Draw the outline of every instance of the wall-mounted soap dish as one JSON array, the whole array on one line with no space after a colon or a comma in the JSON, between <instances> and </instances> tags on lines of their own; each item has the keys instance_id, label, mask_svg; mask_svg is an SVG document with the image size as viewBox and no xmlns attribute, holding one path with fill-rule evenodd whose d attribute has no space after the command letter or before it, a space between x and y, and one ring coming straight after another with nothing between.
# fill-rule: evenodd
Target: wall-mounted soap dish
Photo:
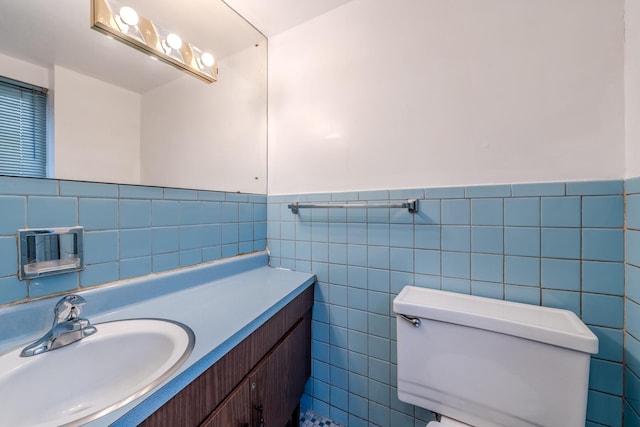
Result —
<instances>
[{"instance_id":1,"label":"wall-mounted soap dish","mask_svg":"<svg viewBox=\"0 0 640 427\"><path fill-rule=\"evenodd\" d=\"M83 247L83 227L73 227L69 228L29 229L18 230L19 271L19 279L21 280L77 271L84 270Z\"/></svg>"}]
</instances>

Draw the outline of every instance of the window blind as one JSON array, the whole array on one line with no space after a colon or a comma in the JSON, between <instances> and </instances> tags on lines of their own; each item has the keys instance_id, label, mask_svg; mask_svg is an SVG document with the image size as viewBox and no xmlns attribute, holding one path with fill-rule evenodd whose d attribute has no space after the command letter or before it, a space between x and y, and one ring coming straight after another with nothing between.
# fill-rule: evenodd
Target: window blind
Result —
<instances>
[{"instance_id":1,"label":"window blind","mask_svg":"<svg viewBox=\"0 0 640 427\"><path fill-rule=\"evenodd\" d=\"M46 158L47 98L46 89L0 77L0 174L5 175L33 177L46 177Z\"/></svg>"}]
</instances>

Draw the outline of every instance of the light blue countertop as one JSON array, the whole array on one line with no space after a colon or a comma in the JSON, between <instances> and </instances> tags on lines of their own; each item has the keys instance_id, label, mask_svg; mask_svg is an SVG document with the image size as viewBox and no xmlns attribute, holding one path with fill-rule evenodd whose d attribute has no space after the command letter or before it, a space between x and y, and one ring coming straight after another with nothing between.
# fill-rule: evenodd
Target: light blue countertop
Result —
<instances>
[{"instance_id":1,"label":"light blue countertop","mask_svg":"<svg viewBox=\"0 0 640 427\"><path fill-rule=\"evenodd\" d=\"M315 277L310 274L268 267L267 253L256 253L182 270L155 275L117 285L88 290L80 293L87 301L82 314L94 323L131 318L166 318L186 324L192 329L196 337L194 349L188 359L171 377L143 396L115 411L87 424L91 426L132 426L140 423L180 391L314 282ZM53 307L58 297L0 310L0 322L4 325L0 334L0 353L39 338L51 325Z\"/></svg>"}]
</instances>

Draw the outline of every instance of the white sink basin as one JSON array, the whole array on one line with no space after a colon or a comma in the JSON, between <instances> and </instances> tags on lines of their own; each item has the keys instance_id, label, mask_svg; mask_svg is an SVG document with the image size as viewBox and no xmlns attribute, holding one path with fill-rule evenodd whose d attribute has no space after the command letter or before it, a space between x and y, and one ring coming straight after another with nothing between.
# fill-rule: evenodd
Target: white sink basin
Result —
<instances>
[{"instance_id":1,"label":"white sink basin","mask_svg":"<svg viewBox=\"0 0 640 427\"><path fill-rule=\"evenodd\" d=\"M20 357L21 347L0 356L0 426L41 426L80 425L104 415L130 402L150 390L172 374L189 356L195 342L193 332L186 326L175 322L156 319L133 319L96 324L97 333L67 346L30 357Z\"/></svg>"}]
</instances>

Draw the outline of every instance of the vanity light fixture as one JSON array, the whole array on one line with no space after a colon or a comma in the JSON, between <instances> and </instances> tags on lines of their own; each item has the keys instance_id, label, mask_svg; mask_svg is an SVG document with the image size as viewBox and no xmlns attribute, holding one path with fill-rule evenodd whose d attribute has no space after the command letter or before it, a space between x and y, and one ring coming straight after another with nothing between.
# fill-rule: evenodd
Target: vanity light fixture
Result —
<instances>
[{"instance_id":1,"label":"vanity light fixture","mask_svg":"<svg viewBox=\"0 0 640 427\"><path fill-rule=\"evenodd\" d=\"M134 9L128 6L123 6L114 0L91 0L91 22L92 28L148 54L153 58L160 60L208 83L217 82L218 68L212 53L203 51L190 43L181 39L178 35L169 31L138 14Z\"/></svg>"}]
</instances>

